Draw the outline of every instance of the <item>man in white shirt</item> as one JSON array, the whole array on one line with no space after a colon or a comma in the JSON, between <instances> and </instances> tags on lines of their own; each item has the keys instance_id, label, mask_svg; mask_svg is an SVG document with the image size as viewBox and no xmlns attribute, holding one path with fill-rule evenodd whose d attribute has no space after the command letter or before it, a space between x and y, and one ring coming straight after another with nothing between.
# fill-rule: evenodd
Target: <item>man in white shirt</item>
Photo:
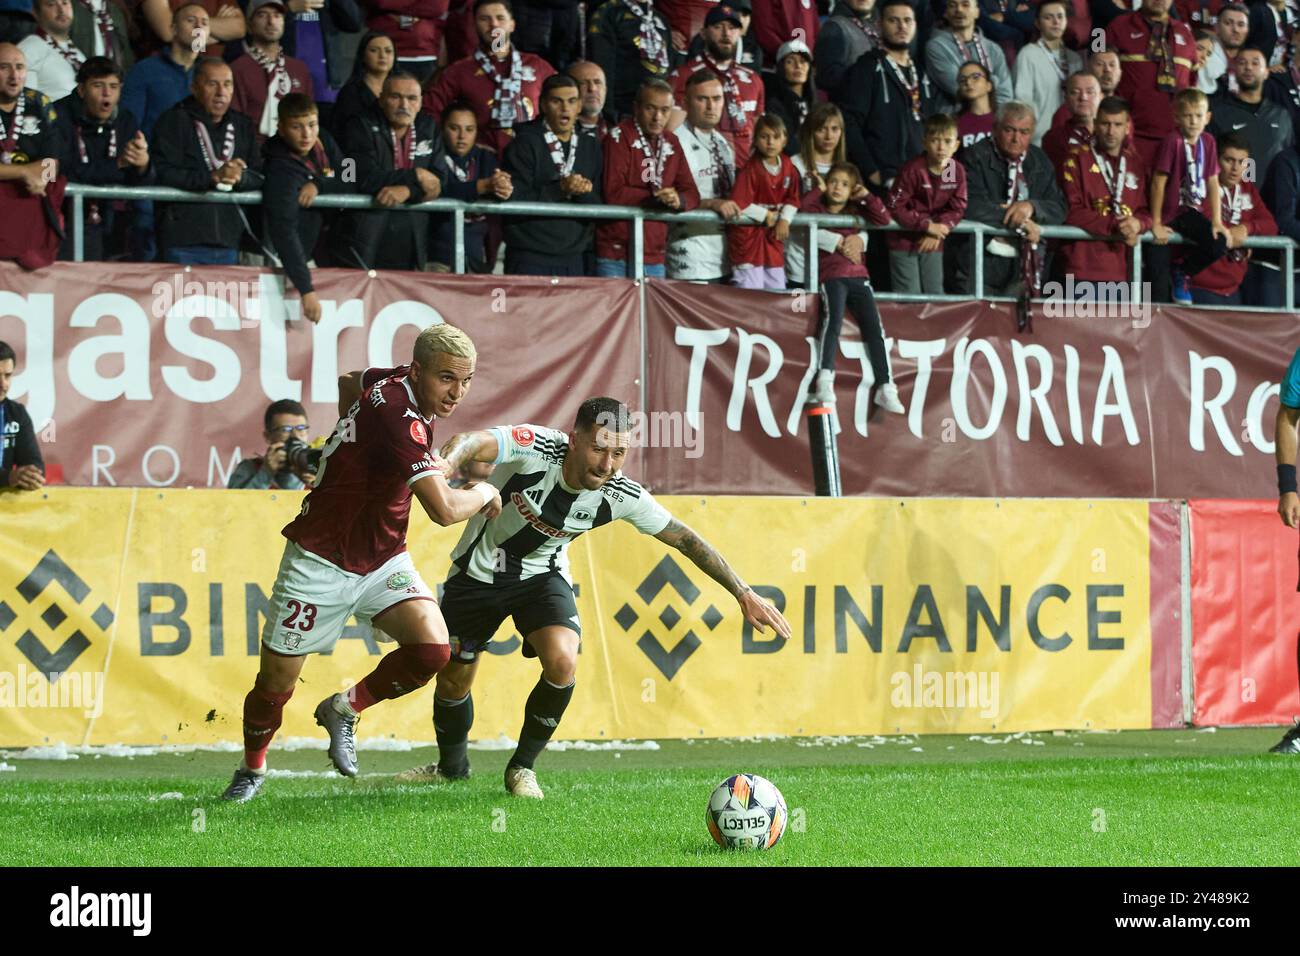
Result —
<instances>
[{"instance_id":1,"label":"man in white shirt","mask_svg":"<svg viewBox=\"0 0 1300 956\"><path fill-rule=\"evenodd\" d=\"M1066 0L1044 0L1038 7L1036 22L1040 36L1037 41L1022 48L1015 60L1014 75L1015 98L1034 107L1038 122L1032 142L1041 146L1043 137L1050 129L1056 112L1064 102L1064 87L1067 78L1083 68L1081 55L1064 47L1063 39L1068 23L1068 9Z\"/></svg>"},{"instance_id":2,"label":"man in white shirt","mask_svg":"<svg viewBox=\"0 0 1300 956\"><path fill-rule=\"evenodd\" d=\"M76 74L87 57L71 41L69 36L73 17L72 0L35 0L32 11L38 25L35 33L17 44L26 57L28 66L28 87L42 92L53 101L61 100L76 88Z\"/></svg>"},{"instance_id":3,"label":"man in white shirt","mask_svg":"<svg viewBox=\"0 0 1300 956\"><path fill-rule=\"evenodd\" d=\"M715 211L722 221L737 218L740 213L738 206L728 198L735 180L735 162L732 147L717 129L724 107L724 92L720 78L710 70L699 70L690 76L685 85L683 100L686 107L686 118L676 131L689 169L700 194L700 209ZM730 266L727 260L725 230L721 221L717 224L705 223L677 223L670 226L667 251L667 273L670 278L702 282L720 282L730 274Z\"/></svg>"}]
</instances>

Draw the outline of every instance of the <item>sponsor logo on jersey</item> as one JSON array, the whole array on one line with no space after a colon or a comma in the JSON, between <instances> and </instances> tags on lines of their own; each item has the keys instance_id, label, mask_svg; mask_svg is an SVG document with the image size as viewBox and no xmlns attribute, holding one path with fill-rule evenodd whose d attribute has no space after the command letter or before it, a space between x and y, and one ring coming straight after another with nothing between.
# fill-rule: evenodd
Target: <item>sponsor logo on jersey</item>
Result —
<instances>
[{"instance_id":1,"label":"sponsor logo on jersey","mask_svg":"<svg viewBox=\"0 0 1300 956\"><path fill-rule=\"evenodd\" d=\"M402 590L411 586L413 581L413 577L410 572L400 571L392 574L387 578L386 585L389 590Z\"/></svg>"},{"instance_id":2,"label":"sponsor logo on jersey","mask_svg":"<svg viewBox=\"0 0 1300 956\"><path fill-rule=\"evenodd\" d=\"M537 530L550 537L559 538L567 538L571 536L569 532L559 529L555 529L535 515L526 505L526 497L517 491L512 493L511 500L523 519Z\"/></svg>"},{"instance_id":3,"label":"sponsor logo on jersey","mask_svg":"<svg viewBox=\"0 0 1300 956\"><path fill-rule=\"evenodd\" d=\"M522 447L528 447L533 444L535 436L532 430L523 426L515 426L512 430L512 437L517 444Z\"/></svg>"},{"instance_id":4,"label":"sponsor logo on jersey","mask_svg":"<svg viewBox=\"0 0 1300 956\"><path fill-rule=\"evenodd\" d=\"M413 440L418 444L424 446L428 446L428 434L423 422L417 420L412 422L410 426L410 434Z\"/></svg>"},{"instance_id":5,"label":"sponsor logo on jersey","mask_svg":"<svg viewBox=\"0 0 1300 956\"><path fill-rule=\"evenodd\" d=\"M573 512L571 516L574 521L585 521L590 520L592 516L591 512L584 510L579 510L574 512Z\"/></svg>"}]
</instances>

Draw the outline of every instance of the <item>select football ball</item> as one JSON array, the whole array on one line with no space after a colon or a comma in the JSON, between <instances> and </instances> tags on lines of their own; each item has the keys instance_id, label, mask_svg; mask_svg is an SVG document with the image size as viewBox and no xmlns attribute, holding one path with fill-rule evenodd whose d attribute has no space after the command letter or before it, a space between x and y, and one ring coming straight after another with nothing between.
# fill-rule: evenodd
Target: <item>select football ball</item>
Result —
<instances>
[{"instance_id":1,"label":"select football ball","mask_svg":"<svg viewBox=\"0 0 1300 956\"><path fill-rule=\"evenodd\" d=\"M768 779L752 774L738 774L728 778L716 787L710 797L706 813L706 821L710 834L719 846L729 849L768 849L775 845L784 833L787 821L787 806L779 790Z\"/></svg>"}]
</instances>

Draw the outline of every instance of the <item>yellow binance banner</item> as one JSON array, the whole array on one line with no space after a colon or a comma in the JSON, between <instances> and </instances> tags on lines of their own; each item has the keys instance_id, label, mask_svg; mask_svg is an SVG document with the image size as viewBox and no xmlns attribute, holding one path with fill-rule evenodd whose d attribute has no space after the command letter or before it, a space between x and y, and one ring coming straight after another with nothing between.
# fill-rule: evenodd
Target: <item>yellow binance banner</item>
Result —
<instances>
[{"instance_id":1,"label":"yellow binance banner","mask_svg":"<svg viewBox=\"0 0 1300 956\"><path fill-rule=\"evenodd\" d=\"M748 582L782 607L794 630L789 641L745 626L735 600L679 553L622 523L578 538L570 551L584 635L576 695L556 736L573 739L938 732L994 733L1055 728L1141 728L1152 724L1151 619L1148 504L1122 501L680 498L661 501L720 550ZM0 498L0 747L54 743L199 744L240 740L242 702L256 675L260 633L284 541L278 532L297 511L302 494L238 491L58 488ZM473 738L518 737L524 701L539 675L537 661L520 656L520 636L507 621L478 670ZM280 735L321 736L311 715L317 700L362 678L389 649L353 621L331 655L309 658ZM358 736L432 741L432 687L366 712ZM410 551L431 587L444 579L459 530L434 527L417 509L411 520Z\"/></svg>"}]
</instances>

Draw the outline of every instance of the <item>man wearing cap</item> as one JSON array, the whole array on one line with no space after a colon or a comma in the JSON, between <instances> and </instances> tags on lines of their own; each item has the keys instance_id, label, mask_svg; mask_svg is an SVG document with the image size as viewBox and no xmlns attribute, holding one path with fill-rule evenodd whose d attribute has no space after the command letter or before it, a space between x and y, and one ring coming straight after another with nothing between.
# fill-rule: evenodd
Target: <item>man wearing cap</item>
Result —
<instances>
[{"instance_id":1,"label":"man wearing cap","mask_svg":"<svg viewBox=\"0 0 1300 956\"><path fill-rule=\"evenodd\" d=\"M670 79L677 105L670 128L674 128L685 119L685 87L691 75L703 68L712 71L722 83L724 95L723 114L717 129L732 147L735 157L743 164L750 156L755 122L765 112L765 92L758 75L735 61L740 39L741 19L735 9L727 4L720 4L707 14L702 32L705 43L705 49L673 72Z\"/></svg>"},{"instance_id":2,"label":"man wearing cap","mask_svg":"<svg viewBox=\"0 0 1300 956\"><path fill-rule=\"evenodd\" d=\"M764 50L753 39L750 29L753 18L751 0L713 0L714 3L720 2L733 8L740 20L740 38L737 43L736 62L756 73L762 73L766 58ZM701 27L691 39L686 54L687 59L695 57L705 49L705 39L702 32L703 20L701 20ZM710 11L705 9L704 16Z\"/></svg>"},{"instance_id":3,"label":"man wearing cap","mask_svg":"<svg viewBox=\"0 0 1300 956\"><path fill-rule=\"evenodd\" d=\"M285 32L286 9L281 0L252 0L248 9L249 36L243 41L243 53L231 62L234 81L234 94L232 108L246 115L256 123L259 145L275 134L277 129L279 102L291 92L313 96L313 84L307 64L293 57L287 56L280 42Z\"/></svg>"},{"instance_id":4,"label":"man wearing cap","mask_svg":"<svg viewBox=\"0 0 1300 956\"><path fill-rule=\"evenodd\" d=\"M423 110L440 119L444 110L454 101L463 100L473 108L479 128L479 142L495 150L499 157L514 135L514 127L534 120L538 115L539 98L543 82L556 71L539 56L518 50L512 43L515 22L510 4L499 0L475 0L474 23L480 45L473 55L448 66L428 89L423 100Z\"/></svg>"},{"instance_id":5,"label":"man wearing cap","mask_svg":"<svg viewBox=\"0 0 1300 956\"><path fill-rule=\"evenodd\" d=\"M1147 168L1153 168L1160 142L1174 130L1173 96L1175 92L1193 85L1193 72L1197 59L1195 42L1189 26L1169 16L1172 0L1142 0L1142 9L1115 17L1106 28L1105 47L1118 51L1123 68L1122 77L1115 93L1131 105L1134 143Z\"/></svg>"}]
</instances>

